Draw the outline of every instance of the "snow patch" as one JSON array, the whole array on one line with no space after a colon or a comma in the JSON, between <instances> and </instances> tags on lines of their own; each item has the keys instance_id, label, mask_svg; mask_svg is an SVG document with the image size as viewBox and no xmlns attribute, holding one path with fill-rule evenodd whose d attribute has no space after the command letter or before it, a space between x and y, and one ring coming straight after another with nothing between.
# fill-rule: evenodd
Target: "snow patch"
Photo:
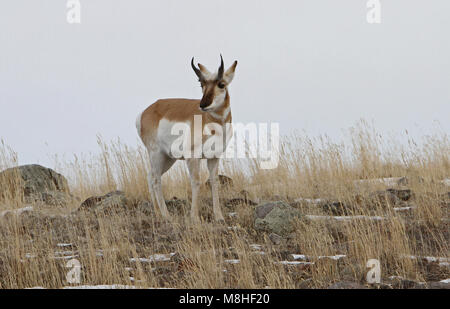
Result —
<instances>
[{"instance_id":1,"label":"snow patch","mask_svg":"<svg viewBox=\"0 0 450 309\"><path fill-rule=\"evenodd\" d=\"M138 261L142 263L158 262L165 261L170 261L171 257L175 255L175 253L170 253L168 254L156 254L152 255L148 258L129 258L130 262L134 262Z\"/></svg>"},{"instance_id":2,"label":"snow patch","mask_svg":"<svg viewBox=\"0 0 450 309\"><path fill-rule=\"evenodd\" d=\"M0 213L0 217L2 217L9 213L10 213L14 214L19 215L25 212L28 212L33 211L33 207L31 206L27 206L25 207L11 210L7 210Z\"/></svg>"},{"instance_id":3,"label":"snow patch","mask_svg":"<svg viewBox=\"0 0 450 309\"><path fill-rule=\"evenodd\" d=\"M276 264L289 265L312 265L315 263L313 262L297 261L278 261L280 262L275 262Z\"/></svg>"},{"instance_id":4,"label":"snow patch","mask_svg":"<svg viewBox=\"0 0 450 309\"><path fill-rule=\"evenodd\" d=\"M318 198L316 199L302 198L298 198L293 201L295 202L304 202L310 204L317 204L321 203L325 201L325 199Z\"/></svg>"},{"instance_id":5,"label":"snow patch","mask_svg":"<svg viewBox=\"0 0 450 309\"><path fill-rule=\"evenodd\" d=\"M305 260L322 259L327 258L335 260L338 260L346 257L346 255L342 255L324 256L319 256L315 257L311 256L307 256L302 254L291 254L292 258L295 260Z\"/></svg>"},{"instance_id":6,"label":"snow patch","mask_svg":"<svg viewBox=\"0 0 450 309\"><path fill-rule=\"evenodd\" d=\"M229 260L224 260L225 263L233 264L237 264L241 262L240 261L239 259L227 259Z\"/></svg>"},{"instance_id":7,"label":"snow patch","mask_svg":"<svg viewBox=\"0 0 450 309\"><path fill-rule=\"evenodd\" d=\"M318 220L331 219L339 221L348 221L361 219L377 221L385 220L386 218L379 216L366 216L362 215L348 216L336 216L316 215L304 215L309 219L314 220Z\"/></svg>"}]
</instances>

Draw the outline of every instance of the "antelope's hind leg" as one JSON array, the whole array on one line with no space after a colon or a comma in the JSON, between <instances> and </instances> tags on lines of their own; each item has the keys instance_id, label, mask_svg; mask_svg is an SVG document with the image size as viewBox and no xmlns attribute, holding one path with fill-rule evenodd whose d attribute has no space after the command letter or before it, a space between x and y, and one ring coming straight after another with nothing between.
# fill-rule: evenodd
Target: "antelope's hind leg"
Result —
<instances>
[{"instance_id":1,"label":"antelope's hind leg","mask_svg":"<svg viewBox=\"0 0 450 309\"><path fill-rule=\"evenodd\" d=\"M192 191L191 217L192 223L200 223L198 199L198 196L201 183L200 182L200 165L201 159L195 158L186 159L186 163L189 171Z\"/></svg>"},{"instance_id":2,"label":"antelope's hind leg","mask_svg":"<svg viewBox=\"0 0 450 309\"><path fill-rule=\"evenodd\" d=\"M151 191L152 201L157 204L160 211L164 219L171 220L171 217L167 209L162 191L162 187L161 178L164 173L174 164L175 160L159 152L149 152L150 162L150 172L148 177L149 183L149 188Z\"/></svg>"}]
</instances>

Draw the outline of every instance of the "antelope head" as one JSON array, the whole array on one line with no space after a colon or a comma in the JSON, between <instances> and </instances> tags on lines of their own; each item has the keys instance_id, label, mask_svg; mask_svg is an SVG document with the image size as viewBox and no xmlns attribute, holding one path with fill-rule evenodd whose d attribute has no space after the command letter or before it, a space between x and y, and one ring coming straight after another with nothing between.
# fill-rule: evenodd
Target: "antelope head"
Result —
<instances>
[{"instance_id":1,"label":"antelope head","mask_svg":"<svg viewBox=\"0 0 450 309\"><path fill-rule=\"evenodd\" d=\"M198 69L194 64L194 57L191 61L191 65L201 84L203 95L200 104L200 109L203 111L213 111L223 106L223 105L228 94L228 90L227 88L233 79L236 66L237 66L237 61L234 62L227 71L224 71L224 62L221 54L221 63L217 73L210 73L203 64L198 63Z\"/></svg>"}]
</instances>

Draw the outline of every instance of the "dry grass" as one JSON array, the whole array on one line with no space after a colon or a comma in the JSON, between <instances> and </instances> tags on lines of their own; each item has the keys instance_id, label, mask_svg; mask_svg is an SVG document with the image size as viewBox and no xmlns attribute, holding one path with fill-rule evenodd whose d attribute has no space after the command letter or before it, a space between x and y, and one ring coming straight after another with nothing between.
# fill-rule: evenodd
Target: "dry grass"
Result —
<instances>
[{"instance_id":1,"label":"dry grass","mask_svg":"<svg viewBox=\"0 0 450 309\"><path fill-rule=\"evenodd\" d=\"M308 215L325 215L324 210L306 203L293 202L297 198L328 198L351 206L355 215L382 216L384 220L355 220L344 222L333 220L302 220L297 223L296 231L276 245L266 235L253 229L253 206L245 204L223 208L224 213L237 212L235 217L226 215L227 226L218 226L211 221L210 193L203 188L204 204L202 210L204 225L192 226L186 221L183 209L171 209L176 221L170 224L161 221L157 211L119 211L101 215L89 213L74 213L83 199L116 190L123 190L134 204L149 199L146 176L149 167L143 147L133 149L120 142L105 143L99 138L101 156L77 157L70 163L56 161L54 168L69 179L72 194L81 200L57 209L36 203L32 212L5 215L0 218L0 288L23 288L37 286L55 288L70 285L66 281L65 255L76 255L82 266L81 284L123 284L147 287L206 288L321 288L342 280L365 282L367 259L380 259L383 281L394 275L421 281L434 281L449 278L448 268L405 257L410 255L449 257L449 211L448 189L440 180L450 177L450 142L446 133L425 136L419 144L409 138L406 144L382 136L363 121L350 131L344 142L335 143L326 137L312 139L297 133L283 138L279 168L272 170L259 170L257 160L227 160L221 163L220 171L234 180L233 188L221 192L221 201L237 196L244 188L255 200L284 200ZM385 189L383 185L355 186L354 180L406 176L409 180L408 186L416 195L408 203L418 207L407 216L367 197L375 190ZM163 178L164 194L167 200L175 196L179 199L190 199L190 183L183 164L179 162ZM0 198L0 212L27 206L19 192L10 192ZM0 147L0 170L17 165L17 154L2 143ZM291 258L290 253L309 255L315 264L283 265L277 262ZM151 262L140 260L130 262L130 258L146 258L158 254L176 253L169 261ZM344 253L345 258L336 261L317 257ZM252 244L261 244L264 255L252 248ZM237 265L229 262L235 259L240 259ZM208 176L204 167L204 180ZM61 243L71 244L60 248Z\"/></svg>"}]
</instances>

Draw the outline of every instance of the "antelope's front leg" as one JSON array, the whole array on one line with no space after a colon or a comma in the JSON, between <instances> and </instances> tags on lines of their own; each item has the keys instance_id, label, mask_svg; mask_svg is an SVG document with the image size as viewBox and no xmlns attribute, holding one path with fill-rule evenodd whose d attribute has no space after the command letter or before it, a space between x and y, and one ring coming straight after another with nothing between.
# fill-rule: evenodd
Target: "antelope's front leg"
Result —
<instances>
[{"instance_id":1,"label":"antelope's front leg","mask_svg":"<svg viewBox=\"0 0 450 309\"><path fill-rule=\"evenodd\" d=\"M219 159L217 158L212 158L214 159L209 159L207 160L207 164L209 172L209 176L211 187L213 202L213 209L215 220L220 222L224 222L224 218L220 207L218 189L218 171Z\"/></svg>"},{"instance_id":2,"label":"antelope's front leg","mask_svg":"<svg viewBox=\"0 0 450 309\"><path fill-rule=\"evenodd\" d=\"M200 164L201 160L196 158L191 159L186 159L191 181L192 194L191 217L192 223L200 223L199 211L198 206L198 196L201 183L200 182Z\"/></svg>"}]
</instances>

